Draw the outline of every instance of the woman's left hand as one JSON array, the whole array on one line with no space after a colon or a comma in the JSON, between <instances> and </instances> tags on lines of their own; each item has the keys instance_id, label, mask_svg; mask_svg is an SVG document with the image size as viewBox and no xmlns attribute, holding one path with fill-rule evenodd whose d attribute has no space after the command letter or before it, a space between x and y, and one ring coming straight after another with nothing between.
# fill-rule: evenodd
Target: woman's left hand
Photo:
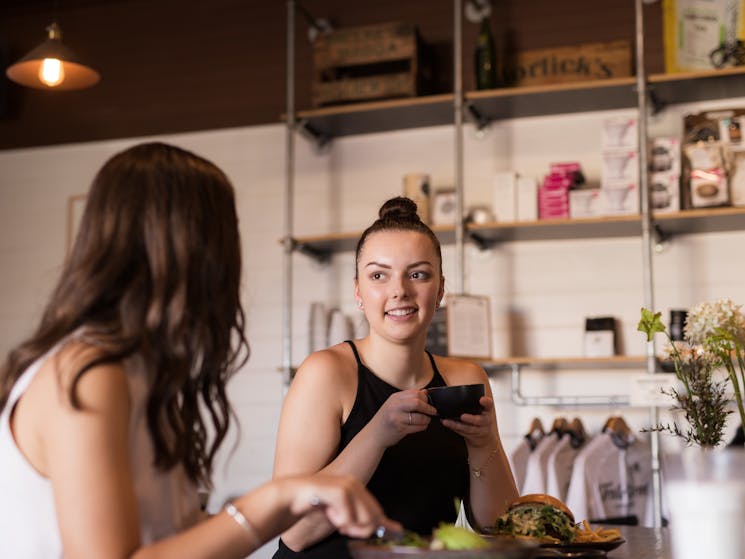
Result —
<instances>
[{"instance_id":1,"label":"woman's left hand","mask_svg":"<svg viewBox=\"0 0 745 559\"><path fill-rule=\"evenodd\" d=\"M482 396L479 401L483 411L482 413L477 415L471 414L462 414L458 420L448 419L442 419L443 425L464 437L468 446L475 448L493 447L493 442L497 437L497 433L493 431L496 424L494 416L494 404L492 398L486 396Z\"/></svg>"}]
</instances>

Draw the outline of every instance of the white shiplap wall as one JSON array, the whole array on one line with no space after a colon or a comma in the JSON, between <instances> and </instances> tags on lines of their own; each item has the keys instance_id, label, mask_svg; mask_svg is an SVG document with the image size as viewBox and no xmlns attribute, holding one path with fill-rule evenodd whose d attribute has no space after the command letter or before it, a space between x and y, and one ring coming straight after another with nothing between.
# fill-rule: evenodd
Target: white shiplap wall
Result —
<instances>
[{"instance_id":1,"label":"white shiplap wall","mask_svg":"<svg viewBox=\"0 0 745 559\"><path fill-rule=\"evenodd\" d=\"M253 357L229 389L242 426L222 452L212 506L270 478L276 429L281 400L282 257L284 169L284 127L275 125L158 137L209 157L226 171L236 187L244 254L244 298ZM643 354L643 342L635 329L643 299L642 248L639 238L546 241L509 244L483 252L467 246L465 290L493 297L494 357L506 356L517 339L534 356L579 356L585 315L615 315L620 321L623 344L627 354ZM94 174L107 157L143 138L0 152L0 350L3 354L32 329L64 259L67 197L84 192ZM328 152L319 153L301 138L297 143L294 233L301 235L362 229L373 220L382 201L401 192L401 176L410 172L429 172L435 189L453 185L453 130L446 126L339 139ZM465 205L491 204L492 173L511 169L540 179L552 161L580 160L590 181L600 179L599 125L603 117L634 114L627 110L507 120L494 123L482 139L467 125L465 131ZM726 296L745 303L745 267L740 248L745 240L744 231L679 237L654 260L657 308L667 317L669 308L685 308L705 299ZM311 302L322 301L355 316L352 292L353 254L336 254L331 266L323 267L300 255L294 259L294 361L300 362L308 347L308 313ZM508 375L497 375L493 380L498 416L506 448L512 447L535 415L549 425L556 415L582 416L589 431L597 431L609 413L622 412L635 428L647 423L647 410L521 408L510 403ZM600 395L628 393L628 369L599 371L525 372L522 391L530 395ZM673 108L652 121L652 134L680 133L680 115L705 107L745 106L745 98L730 102ZM446 278L455 278L453 247L444 247ZM519 315L522 328L516 331L507 319ZM272 543L255 556L271 557Z\"/></svg>"}]
</instances>

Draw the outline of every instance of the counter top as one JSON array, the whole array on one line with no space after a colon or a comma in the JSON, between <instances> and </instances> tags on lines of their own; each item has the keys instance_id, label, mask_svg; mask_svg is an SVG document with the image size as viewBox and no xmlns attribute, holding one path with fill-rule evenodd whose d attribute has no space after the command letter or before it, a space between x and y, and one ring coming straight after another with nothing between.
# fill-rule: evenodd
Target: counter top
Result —
<instances>
[{"instance_id":1,"label":"counter top","mask_svg":"<svg viewBox=\"0 0 745 559\"><path fill-rule=\"evenodd\" d=\"M608 559L672 559L671 547L669 530L666 528L657 529L632 526L619 526L618 528L627 542L623 545L607 554Z\"/></svg>"}]
</instances>

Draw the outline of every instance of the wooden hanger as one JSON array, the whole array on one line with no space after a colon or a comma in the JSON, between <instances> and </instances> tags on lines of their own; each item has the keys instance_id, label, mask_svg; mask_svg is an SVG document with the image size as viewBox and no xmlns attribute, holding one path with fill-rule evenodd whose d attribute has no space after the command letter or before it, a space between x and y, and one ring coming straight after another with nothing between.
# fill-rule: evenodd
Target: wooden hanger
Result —
<instances>
[{"instance_id":1,"label":"wooden hanger","mask_svg":"<svg viewBox=\"0 0 745 559\"><path fill-rule=\"evenodd\" d=\"M566 417L558 417L554 419L550 432L551 433L556 433L560 436L566 432L568 424Z\"/></svg>"},{"instance_id":2,"label":"wooden hanger","mask_svg":"<svg viewBox=\"0 0 745 559\"><path fill-rule=\"evenodd\" d=\"M580 418L576 417L568 424L566 431L571 437L571 444L573 448L577 448L583 444L587 438L586 431L582 422Z\"/></svg>"},{"instance_id":3,"label":"wooden hanger","mask_svg":"<svg viewBox=\"0 0 745 559\"><path fill-rule=\"evenodd\" d=\"M534 417L531 422L528 431L528 436L534 436L538 435L542 436L545 435L545 431L541 421L539 417Z\"/></svg>"},{"instance_id":4,"label":"wooden hanger","mask_svg":"<svg viewBox=\"0 0 745 559\"><path fill-rule=\"evenodd\" d=\"M532 451L536 447L538 442L545 436L545 432L541 421L539 417L534 417L530 424L529 430L525 436Z\"/></svg>"},{"instance_id":5,"label":"wooden hanger","mask_svg":"<svg viewBox=\"0 0 745 559\"><path fill-rule=\"evenodd\" d=\"M611 416L606 421L603 431L611 434L614 443L621 448L625 448L634 442L634 437L631 429L622 416Z\"/></svg>"}]
</instances>

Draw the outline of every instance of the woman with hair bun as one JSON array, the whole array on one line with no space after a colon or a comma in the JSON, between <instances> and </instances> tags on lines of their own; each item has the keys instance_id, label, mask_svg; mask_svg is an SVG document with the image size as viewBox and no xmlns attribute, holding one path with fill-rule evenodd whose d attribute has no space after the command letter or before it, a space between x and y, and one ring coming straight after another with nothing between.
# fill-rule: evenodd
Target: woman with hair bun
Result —
<instances>
[{"instance_id":1,"label":"woman with hair bun","mask_svg":"<svg viewBox=\"0 0 745 559\"><path fill-rule=\"evenodd\" d=\"M409 530L428 536L441 522L453 522L457 519L456 499L463 500L469 523L474 527L491 526L518 494L498 432L493 400L487 376L481 367L469 361L432 355L425 350L426 332L445 292L440 243L430 228L419 219L415 202L399 196L383 203L377 220L364 231L356 247L354 295L371 328L363 339L350 340L310 354L300 366L286 396L281 415L275 458L274 476L319 472L352 475L362 481L380 502L386 514ZM344 538L319 515L308 515L282 535L275 559L349 557ZM456 420L435 418L436 410L428 402L426 388L477 383L485 384L481 414L463 414Z\"/></svg>"}]
</instances>

